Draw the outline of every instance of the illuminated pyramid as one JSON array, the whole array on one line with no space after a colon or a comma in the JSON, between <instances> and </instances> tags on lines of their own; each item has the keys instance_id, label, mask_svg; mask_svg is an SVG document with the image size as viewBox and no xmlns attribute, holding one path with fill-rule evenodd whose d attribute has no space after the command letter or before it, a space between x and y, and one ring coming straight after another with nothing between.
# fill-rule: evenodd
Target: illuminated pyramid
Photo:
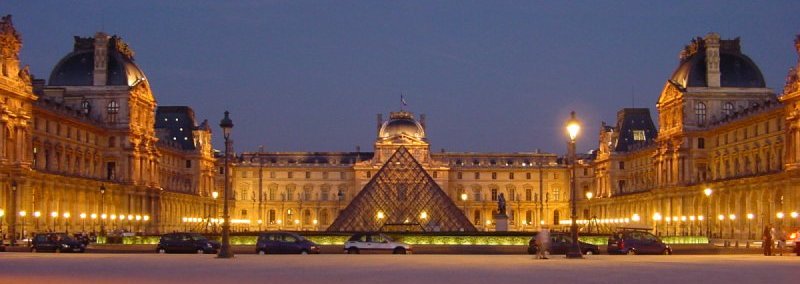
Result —
<instances>
[{"instance_id":1,"label":"illuminated pyramid","mask_svg":"<svg viewBox=\"0 0 800 284\"><path fill-rule=\"evenodd\" d=\"M327 230L331 232L350 232L383 231L395 232L410 231L416 232L423 231L441 231L445 232L464 231L476 231L475 227L470 223L468 219L446 194L427 173L406 148L400 147L389 159L342 212Z\"/></svg>"}]
</instances>

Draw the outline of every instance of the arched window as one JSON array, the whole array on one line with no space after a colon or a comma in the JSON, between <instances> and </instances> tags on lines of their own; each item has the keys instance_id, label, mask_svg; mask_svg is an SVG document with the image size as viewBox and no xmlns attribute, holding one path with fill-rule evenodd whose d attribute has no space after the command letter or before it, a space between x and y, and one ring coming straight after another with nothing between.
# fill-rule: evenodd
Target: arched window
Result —
<instances>
[{"instance_id":1,"label":"arched window","mask_svg":"<svg viewBox=\"0 0 800 284\"><path fill-rule=\"evenodd\" d=\"M117 116L119 112L119 105L116 101L112 101L108 103L107 108L107 119L109 123L116 123L117 121Z\"/></svg>"},{"instance_id":2,"label":"arched window","mask_svg":"<svg viewBox=\"0 0 800 284\"><path fill-rule=\"evenodd\" d=\"M89 101L87 100L83 100L81 103L81 111L85 114L89 114L91 109L91 106Z\"/></svg>"},{"instance_id":3,"label":"arched window","mask_svg":"<svg viewBox=\"0 0 800 284\"><path fill-rule=\"evenodd\" d=\"M531 210L527 210L525 214L525 223L526 221L528 225L532 224L532 212Z\"/></svg>"},{"instance_id":4,"label":"arched window","mask_svg":"<svg viewBox=\"0 0 800 284\"><path fill-rule=\"evenodd\" d=\"M703 102L698 102L695 106L695 110L696 120L699 126L700 125L704 125L706 121L706 106Z\"/></svg>"},{"instance_id":5,"label":"arched window","mask_svg":"<svg viewBox=\"0 0 800 284\"><path fill-rule=\"evenodd\" d=\"M734 105L732 103L728 102L724 104L722 110L723 115L729 116L733 114L734 109Z\"/></svg>"},{"instance_id":6,"label":"arched window","mask_svg":"<svg viewBox=\"0 0 800 284\"><path fill-rule=\"evenodd\" d=\"M560 214L558 210L554 210L553 215L553 225L559 225L560 221Z\"/></svg>"},{"instance_id":7,"label":"arched window","mask_svg":"<svg viewBox=\"0 0 800 284\"><path fill-rule=\"evenodd\" d=\"M312 217L311 212L309 209L305 209L303 215L303 225L310 225L311 223L311 219Z\"/></svg>"}]
</instances>

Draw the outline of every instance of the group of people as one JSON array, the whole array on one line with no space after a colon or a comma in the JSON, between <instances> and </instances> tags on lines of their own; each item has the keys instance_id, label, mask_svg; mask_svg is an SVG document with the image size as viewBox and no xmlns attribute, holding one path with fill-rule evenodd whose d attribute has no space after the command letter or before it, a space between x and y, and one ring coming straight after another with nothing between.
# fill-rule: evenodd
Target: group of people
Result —
<instances>
[{"instance_id":1,"label":"group of people","mask_svg":"<svg viewBox=\"0 0 800 284\"><path fill-rule=\"evenodd\" d=\"M762 235L762 244L763 252L765 256L769 256L774 255L773 249L777 241L777 246L778 254L782 256L784 250L786 246L786 239L787 241L786 232L779 226L774 228L771 224L765 225Z\"/></svg>"}]
</instances>

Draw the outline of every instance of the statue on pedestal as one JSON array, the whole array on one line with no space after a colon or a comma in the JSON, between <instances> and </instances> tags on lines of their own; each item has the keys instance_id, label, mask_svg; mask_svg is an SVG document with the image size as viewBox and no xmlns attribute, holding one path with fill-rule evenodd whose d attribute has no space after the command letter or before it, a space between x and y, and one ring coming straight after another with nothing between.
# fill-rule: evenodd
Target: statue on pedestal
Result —
<instances>
[{"instance_id":1,"label":"statue on pedestal","mask_svg":"<svg viewBox=\"0 0 800 284\"><path fill-rule=\"evenodd\" d=\"M498 199L498 215L506 215L506 202L503 193L500 193Z\"/></svg>"}]
</instances>

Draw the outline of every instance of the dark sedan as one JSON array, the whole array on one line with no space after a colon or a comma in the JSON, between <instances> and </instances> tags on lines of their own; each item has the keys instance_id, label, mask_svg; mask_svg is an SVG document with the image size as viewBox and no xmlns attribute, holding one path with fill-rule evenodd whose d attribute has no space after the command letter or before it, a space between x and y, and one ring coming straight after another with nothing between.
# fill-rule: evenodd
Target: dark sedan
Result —
<instances>
[{"instance_id":1,"label":"dark sedan","mask_svg":"<svg viewBox=\"0 0 800 284\"><path fill-rule=\"evenodd\" d=\"M551 233L549 246L548 251L551 254L566 254L570 247L572 243L572 238L568 234L560 233ZM579 241L579 245L582 253L586 255L599 254L599 250L598 246L591 244ZM536 254L538 250L535 245L535 241L536 237L530 238L528 249L528 254Z\"/></svg>"},{"instance_id":2,"label":"dark sedan","mask_svg":"<svg viewBox=\"0 0 800 284\"><path fill-rule=\"evenodd\" d=\"M195 233L171 233L169 234L162 235L156 250L159 253L196 253L200 254L209 253L217 253L219 247L219 243L208 239L203 235Z\"/></svg>"},{"instance_id":3,"label":"dark sedan","mask_svg":"<svg viewBox=\"0 0 800 284\"><path fill-rule=\"evenodd\" d=\"M275 232L271 233L263 233L259 235L256 246L256 253L263 255L264 254L319 254L320 250L318 245L295 233L283 232Z\"/></svg>"},{"instance_id":4,"label":"dark sedan","mask_svg":"<svg viewBox=\"0 0 800 284\"><path fill-rule=\"evenodd\" d=\"M31 252L51 251L56 253L65 252L77 252L84 253L86 247L84 244L65 233L48 233L44 234L36 234L31 243Z\"/></svg>"},{"instance_id":5,"label":"dark sedan","mask_svg":"<svg viewBox=\"0 0 800 284\"><path fill-rule=\"evenodd\" d=\"M627 254L631 255L638 254L662 254L666 255L673 254L670 246L664 243L656 236L644 230L620 230L615 233L609 238L607 250L609 254Z\"/></svg>"}]
</instances>

